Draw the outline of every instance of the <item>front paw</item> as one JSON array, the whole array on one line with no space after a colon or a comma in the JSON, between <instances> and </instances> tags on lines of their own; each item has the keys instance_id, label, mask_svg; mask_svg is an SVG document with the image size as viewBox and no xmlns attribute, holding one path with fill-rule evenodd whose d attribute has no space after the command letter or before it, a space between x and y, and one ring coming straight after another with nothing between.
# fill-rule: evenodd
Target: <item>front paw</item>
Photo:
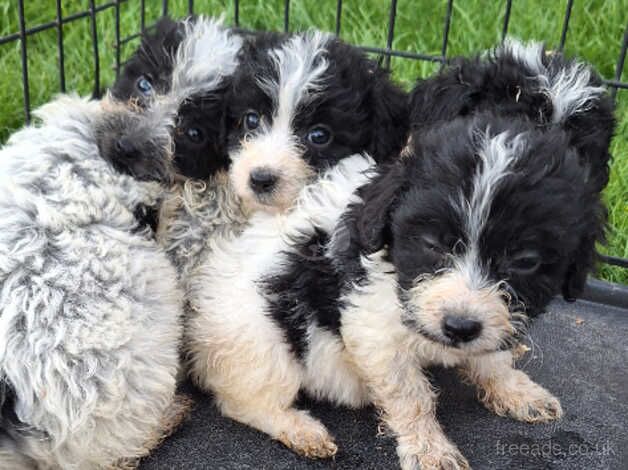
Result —
<instances>
[{"instance_id":1,"label":"front paw","mask_svg":"<svg viewBox=\"0 0 628 470\"><path fill-rule=\"evenodd\" d=\"M447 440L440 442L433 442L427 443L422 446L414 445L405 445L400 443L397 449L402 470L461 470L470 469L469 463L456 447Z\"/></svg>"},{"instance_id":2,"label":"front paw","mask_svg":"<svg viewBox=\"0 0 628 470\"><path fill-rule=\"evenodd\" d=\"M547 390L534 382L524 373L520 371L515 371L516 373L513 377L509 377L507 381L492 381L483 388L480 398L486 407L501 416L509 416L518 420L533 423L546 422L562 418L563 412L559 400Z\"/></svg>"}]
</instances>

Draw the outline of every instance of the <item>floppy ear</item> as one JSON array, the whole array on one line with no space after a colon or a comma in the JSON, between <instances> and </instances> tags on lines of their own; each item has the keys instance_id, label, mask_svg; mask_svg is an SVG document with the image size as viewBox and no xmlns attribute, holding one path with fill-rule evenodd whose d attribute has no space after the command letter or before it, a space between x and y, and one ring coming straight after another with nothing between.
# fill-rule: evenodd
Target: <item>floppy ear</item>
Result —
<instances>
[{"instance_id":1,"label":"floppy ear","mask_svg":"<svg viewBox=\"0 0 628 470\"><path fill-rule=\"evenodd\" d=\"M358 193L362 199L362 204L357 205L354 227L362 252L371 253L379 250L390 241L390 215L404 182L404 168L402 162L397 162L381 169L380 173L368 184L362 187Z\"/></svg>"},{"instance_id":2,"label":"floppy ear","mask_svg":"<svg viewBox=\"0 0 628 470\"><path fill-rule=\"evenodd\" d=\"M595 248L596 242L604 242L604 231L607 212L602 203L598 201L593 207L595 212L593 217L589 218L590 222L587 228L587 232L581 239L580 244L573 255L572 260L567 269L562 288L562 292L563 298L567 301L573 301L581 295L587 280L587 276L594 266L598 256Z\"/></svg>"},{"instance_id":3,"label":"floppy ear","mask_svg":"<svg viewBox=\"0 0 628 470\"><path fill-rule=\"evenodd\" d=\"M383 70L373 63L371 71L372 85L370 91L372 140L368 151L378 163L388 161L396 158L406 142L408 131L408 103L407 94L391 82L387 71Z\"/></svg>"},{"instance_id":4,"label":"floppy ear","mask_svg":"<svg viewBox=\"0 0 628 470\"><path fill-rule=\"evenodd\" d=\"M587 276L594 262L594 257L593 248L594 244L589 241L587 249L584 242L579 248L575 256L577 259L568 266L565 276L562 288L562 294L564 299L569 302L573 302L582 294L586 282Z\"/></svg>"}]
</instances>

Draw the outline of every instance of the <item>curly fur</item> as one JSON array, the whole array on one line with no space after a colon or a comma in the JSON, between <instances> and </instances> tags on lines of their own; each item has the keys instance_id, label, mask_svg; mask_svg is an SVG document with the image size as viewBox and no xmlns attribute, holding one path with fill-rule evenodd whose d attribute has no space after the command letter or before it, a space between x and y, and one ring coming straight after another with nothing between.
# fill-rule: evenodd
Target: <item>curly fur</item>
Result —
<instances>
[{"instance_id":1,"label":"curly fur","mask_svg":"<svg viewBox=\"0 0 628 470\"><path fill-rule=\"evenodd\" d=\"M102 153L104 137L112 132L131 132L128 128L138 124L149 147L138 146L137 152L150 148L153 160L168 159L172 115L168 121L159 111L157 121L149 110L145 115L149 127L142 126L142 115L114 104L96 102L64 96L38 110L42 123L15 133L0 153L0 376L4 387L12 392L2 405L2 440L0 453L3 469L20 461L28 468L99 468L111 465L122 458L136 458L148 452L147 444L164 432L163 419L174 400L181 324L182 297L173 267L147 228L140 226L134 214L138 205L157 206L164 187L156 181L143 182L114 168L118 166Z\"/></svg>"}]
</instances>

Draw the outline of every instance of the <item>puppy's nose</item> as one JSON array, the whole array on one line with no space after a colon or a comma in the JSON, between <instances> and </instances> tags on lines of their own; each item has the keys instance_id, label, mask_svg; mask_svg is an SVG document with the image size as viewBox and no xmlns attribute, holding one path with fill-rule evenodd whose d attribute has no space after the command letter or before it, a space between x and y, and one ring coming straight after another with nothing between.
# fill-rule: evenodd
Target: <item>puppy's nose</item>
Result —
<instances>
[{"instance_id":1,"label":"puppy's nose","mask_svg":"<svg viewBox=\"0 0 628 470\"><path fill-rule=\"evenodd\" d=\"M120 155L129 156L133 155L137 150L136 146L130 138L122 137L115 142L115 146L116 150Z\"/></svg>"},{"instance_id":2,"label":"puppy's nose","mask_svg":"<svg viewBox=\"0 0 628 470\"><path fill-rule=\"evenodd\" d=\"M271 192L274 188L277 182L278 177L272 170L265 168L257 168L250 173L249 184L252 190L257 193L264 193Z\"/></svg>"},{"instance_id":3,"label":"puppy's nose","mask_svg":"<svg viewBox=\"0 0 628 470\"><path fill-rule=\"evenodd\" d=\"M469 342L476 338L480 335L482 328L482 323L478 321L463 317L452 315L446 315L443 321L443 325L442 326L444 334L453 341L460 342Z\"/></svg>"}]
</instances>

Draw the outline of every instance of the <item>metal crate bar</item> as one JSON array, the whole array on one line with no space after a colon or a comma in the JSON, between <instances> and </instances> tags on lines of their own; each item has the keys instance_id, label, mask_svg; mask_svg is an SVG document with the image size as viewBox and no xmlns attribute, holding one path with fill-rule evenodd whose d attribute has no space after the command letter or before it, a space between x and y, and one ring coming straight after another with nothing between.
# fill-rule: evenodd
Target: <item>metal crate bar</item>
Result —
<instances>
[{"instance_id":1,"label":"metal crate bar","mask_svg":"<svg viewBox=\"0 0 628 470\"><path fill-rule=\"evenodd\" d=\"M24 4L23 0L18 0L18 9L20 33L19 34L20 39L21 65L23 88L23 100L25 119L26 123L30 123L30 95L28 73L27 46L27 38L25 22L24 8Z\"/></svg>"},{"instance_id":2,"label":"metal crate bar","mask_svg":"<svg viewBox=\"0 0 628 470\"><path fill-rule=\"evenodd\" d=\"M57 36L57 41L59 73L59 88L62 93L66 92L65 77L64 45L63 40L63 18L61 0L56 0L56 14Z\"/></svg>"}]
</instances>

